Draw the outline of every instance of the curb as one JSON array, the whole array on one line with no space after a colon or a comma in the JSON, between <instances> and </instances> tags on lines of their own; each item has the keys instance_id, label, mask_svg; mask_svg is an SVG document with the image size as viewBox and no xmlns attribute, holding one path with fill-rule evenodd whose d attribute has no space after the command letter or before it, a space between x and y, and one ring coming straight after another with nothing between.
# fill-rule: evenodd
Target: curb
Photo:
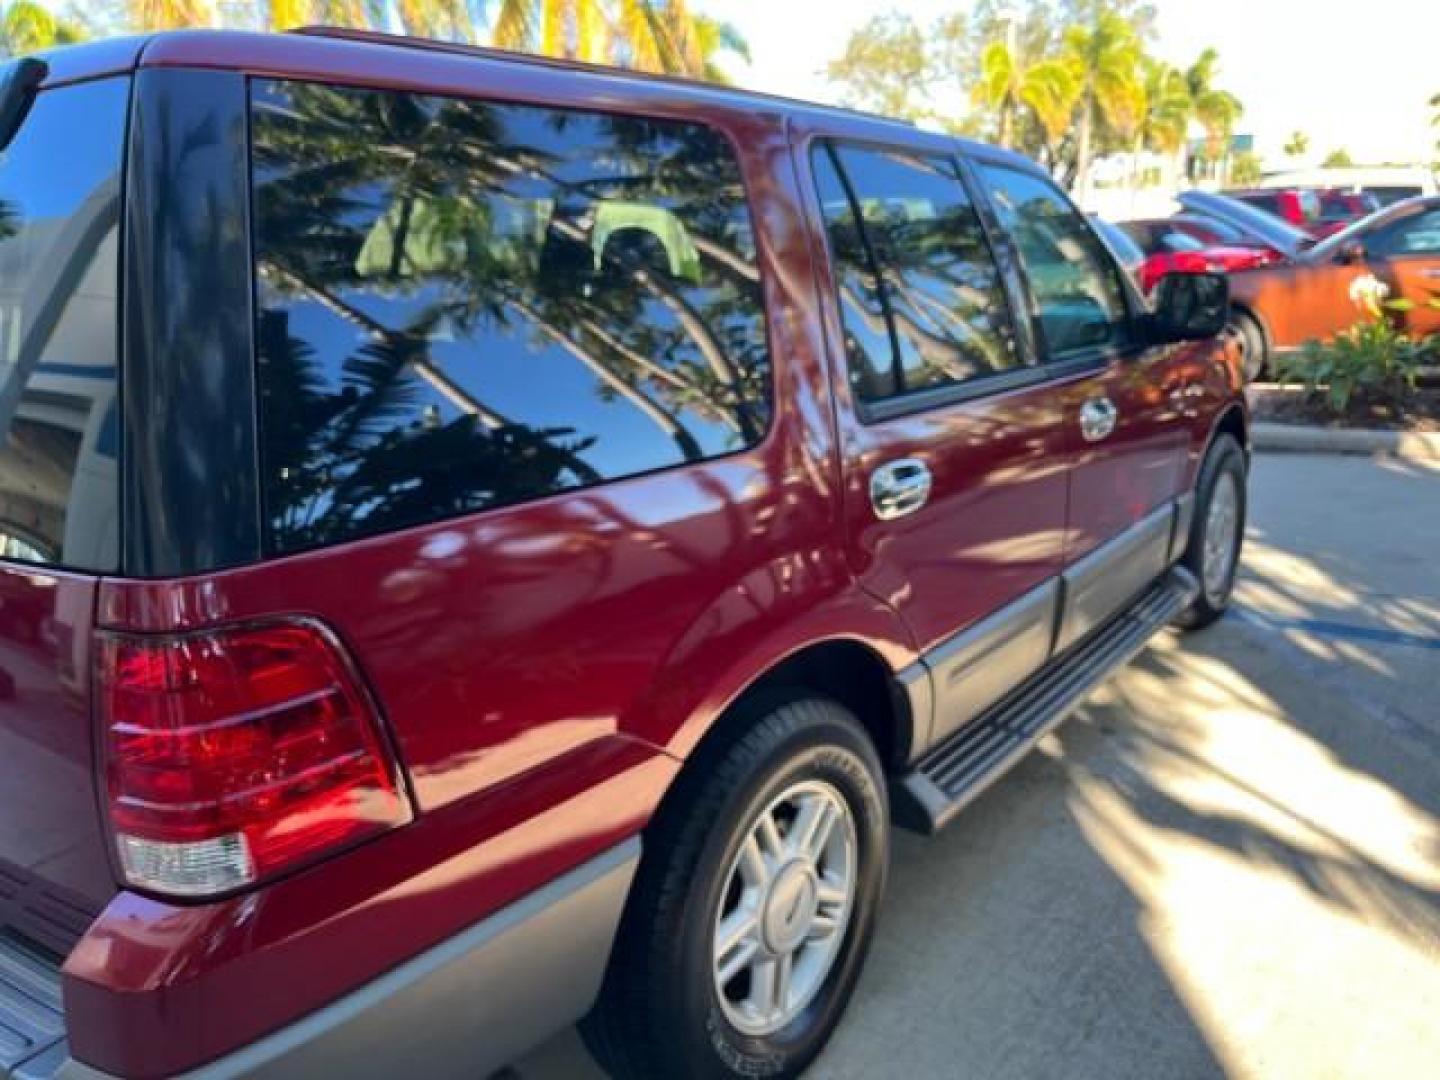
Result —
<instances>
[{"instance_id":1,"label":"curb","mask_svg":"<svg viewBox=\"0 0 1440 1080\"><path fill-rule=\"evenodd\" d=\"M1401 432L1371 429L1342 429L1263 422L1256 422L1251 427L1252 447L1258 451L1384 456L1423 461L1440 461L1440 433Z\"/></svg>"}]
</instances>

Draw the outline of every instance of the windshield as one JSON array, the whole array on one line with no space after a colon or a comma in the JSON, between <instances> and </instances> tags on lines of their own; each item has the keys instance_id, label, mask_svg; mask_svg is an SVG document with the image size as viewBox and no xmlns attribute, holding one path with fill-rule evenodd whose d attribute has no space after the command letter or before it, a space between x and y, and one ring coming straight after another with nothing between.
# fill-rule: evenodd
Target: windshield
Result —
<instances>
[{"instance_id":1,"label":"windshield","mask_svg":"<svg viewBox=\"0 0 1440 1080\"><path fill-rule=\"evenodd\" d=\"M1253 239L1257 239L1292 257L1313 244L1313 237L1272 214L1254 208L1232 198L1216 194L1191 191L1178 196L1182 205L1203 214L1222 218Z\"/></svg>"},{"instance_id":2,"label":"windshield","mask_svg":"<svg viewBox=\"0 0 1440 1080\"><path fill-rule=\"evenodd\" d=\"M120 172L129 80L107 79L41 92L0 160L0 558L113 571L118 553L118 423L116 413Z\"/></svg>"}]
</instances>

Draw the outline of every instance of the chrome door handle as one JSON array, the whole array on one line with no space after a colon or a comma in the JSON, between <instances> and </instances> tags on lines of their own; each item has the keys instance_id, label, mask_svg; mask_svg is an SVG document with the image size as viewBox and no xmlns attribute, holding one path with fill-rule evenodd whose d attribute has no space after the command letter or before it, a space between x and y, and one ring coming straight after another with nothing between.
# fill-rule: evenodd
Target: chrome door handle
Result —
<instances>
[{"instance_id":1,"label":"chrome door handle","mask_svg":"<svg viewBox=\"0 0 1440 1080\"><path fill-rule=\"evenodd\" d=\"M917 458L904 458L878 466L871 475L869 486L872 507L879 520L892 520L912 513L923 507L929 498L932 486L932 475L925 463Z\"/></svg>"},{"instance_id":2,"label":"chrome door handle","mask_svg":"<svg viewBox=\"0 0 1440 1080\"><path fill-rule=\"evenodd\" d=\"M1112 433L1116 425L1118 414L1114 404L1106 397L1100 396L1087 399L1081 407L1079 416L1082 435L1087 441L1094 442L1101 441Z\"/></svg>"},{"instance_id":3,"label":"chrome door handle","mask_svg":"<svg viewBox=\"0 0 1440 1080\"><path fill-rule=\"evenodd\" d=\"M1420 276L1427 278L1440 278L1440 268L1427 268L1420 271Z\"/></svg>"}]
</instances>

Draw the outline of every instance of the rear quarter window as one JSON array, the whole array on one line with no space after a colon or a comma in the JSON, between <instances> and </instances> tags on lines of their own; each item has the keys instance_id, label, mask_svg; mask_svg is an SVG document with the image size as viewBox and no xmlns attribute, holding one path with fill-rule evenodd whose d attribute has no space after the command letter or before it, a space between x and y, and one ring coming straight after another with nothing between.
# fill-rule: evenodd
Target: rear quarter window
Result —
<instances>
[{"instance_id":1,"label":"rear quarter window","mask_svg":"<svg viewBox=\"0 0 1440 1080\"><path fill-rule=\"evenodd\" d=\"M0 155L0 435L0 558L98 571L114 570L118 556L118 464L117 373L120 183L129 80L110 79L45 91L38 96L11 144Z\"/></svg>"},{"instance_id":2,"label":"rear quarter window","mask_svg":"<svg viewBox=\"0 0 1440 1080\"><path fill-rule=\"evenodd\" d=\"M283 551L326 544L724 455L756 444L770 423L770 368L754 235L737 162L726 140L706 126L641 118L279 81L253 83L252 112L262 464L270 547Z\"/></svg>"}]
</instances>

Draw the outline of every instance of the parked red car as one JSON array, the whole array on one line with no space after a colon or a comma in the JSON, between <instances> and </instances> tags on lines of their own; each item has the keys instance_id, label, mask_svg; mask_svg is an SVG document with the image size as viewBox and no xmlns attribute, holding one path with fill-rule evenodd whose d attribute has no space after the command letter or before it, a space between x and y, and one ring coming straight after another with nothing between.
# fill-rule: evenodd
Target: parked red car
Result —
<instances>
[{"instance_id":1,"label":"parked red car","mask_svg":"<svg viewBox=\"0 0 1440 1080\"><path fill-rule=\"evenodd\" d=\"M1306 188L1256 188L1225 190L1223 195L1274 215L1300 229L1315 235L1315 228L1322 218L1320 197L1316 191Z\"/></svg>"},{"instance_id":2,"label":"parked red car","mask_svg":"<svg viewBox=\"0 0 1440 1080\"><path fill-rule=\"evenodd\" d=\"M1320 215L1314 231L1319 238L1329 236L1381 208L1381 203L1375 196L1359 189L1319 189Z\"/></svg>"},{"instance_id":3,"label":"parked red car","mask_svg":"<svg viewBox=\"0 0 1440 1080\"><path fill-rule=\"evenodd\" d=\"M1156 219L1145 221L1138 224L1158 226L1173 230L1191 238L1206 247L1216 246L1248 249L1257 252L1262 265L1286 261L1289 257L1284 251L1253 235L1247 234L1230 223L1207 215L1196 213L1179 213L1168 219Z\"/></svg>"},{"instance_id":4,"label":"parked red car","mask_svg":"<svg viewBox=\"0 0 1440 1080\"><path fill-rule=\"evenodd\" d=\"M1225 274L1255 268L1273 260L1273 256L1257 248L1222 245L1207 246L1168 222L1135 222L1100 223L1101 232L1124 262L1132 265L1142 292L1148 296L1163 278L1172 274L1220 273Z\"/></svg>"},{"instance_id":5,"label":"parked red car","mask_svg":"<svg viewBox=\"0 0 1440 1080\"><path fill-rule=\"evenodd\" d=\"M1289 188L1257 189L1224 192L1230 197L1275 215L1318 238L1328 236L1379 208L1379 203L1371 196L1362 192L1333 189Z\"/></svg>"},{"instance_id":6,"label":"parked red car","mask_svg":"<svg viewBox=\"0 0 1440 1080\"><path fill-rule=\"evenodd\" d=\"M447 45L331 31L275 36L198 32L81 45L0 69L1 293L15 309L0 414L0 577L9 617L0 629L0 898L0 1076L483 1076L574 1021L614 1076L793 1077L817 1054L842 1014L863 962L886 881L890 822L937 830L1165 624L1215 620L1230 598L1245 512L1247 415L1233 359L1218 338L1229 300L1221 276L1166 278L1148 309L1084 219L1044 172L1016 154L859 114L700 85Z\"/></svg>"}]
</instances>

